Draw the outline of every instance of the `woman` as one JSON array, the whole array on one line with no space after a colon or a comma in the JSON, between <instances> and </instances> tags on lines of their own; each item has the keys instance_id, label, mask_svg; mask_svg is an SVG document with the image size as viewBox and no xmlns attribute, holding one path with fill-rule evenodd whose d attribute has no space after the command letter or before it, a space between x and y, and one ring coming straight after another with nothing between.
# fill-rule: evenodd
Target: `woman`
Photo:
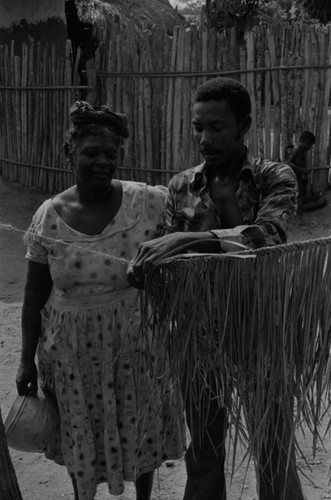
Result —
<instances>
[{"instance_id":1,"label":"woman","mask_svg":"<svg viewBox=\"0 0 331 500\"><path fill-rule=\"evenodd\" d=\"M107 482L111 494L118 495L124 491L124 481L135 481L137 500L149 500L151 492L154 470L167 458L179 458L183 452L181 415L171 417L171 426L165 423L153 382L148 375L148 347L139 333L140 311L137 290L129 287L126 274L129 261L133 258L140 243L154 237L162 210L165 195L161 188L114 179L117 168L121 138L128 137L126 118L103 107L95 109L84 101L77 101L70 110L71 127L65 143L65 155L76 176L76 185L44 202L35 214L26 235L28 268L22 315L22 354L17 376L17 388L20 395L37 391L37 372L35 356L38 347L39 376L44 393L55 393L59 408L61 424L61 448L64 462L72 478L76 500L92 500L98 483ZM154 404L149 404L152 393L155 397ZM165 433L170 443L169 449L165 438Z\"/></svg>"}]
</instances>

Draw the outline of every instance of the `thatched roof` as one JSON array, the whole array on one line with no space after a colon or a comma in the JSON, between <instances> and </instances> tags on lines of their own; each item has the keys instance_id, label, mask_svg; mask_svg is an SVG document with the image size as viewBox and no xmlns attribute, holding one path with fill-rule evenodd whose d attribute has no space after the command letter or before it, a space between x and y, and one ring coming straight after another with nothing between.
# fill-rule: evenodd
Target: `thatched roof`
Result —
<instances>
[{"instance_id":1,"label":"thatched roof","mask_svg":"<svg viewBox=\"0 0 331 500\"><path fill-rule=\"evenodd\" d=\"M131 0L75 0L78 16L81 22L91 24L97 31L108 26L112 19L117 18L124 26L130 22L140 27L145 27L162 26L171 31L175 25L183 21L183 18L178 13L170 4L168 0L141 0L137 1Z\"/></svg>"}]
</instances>

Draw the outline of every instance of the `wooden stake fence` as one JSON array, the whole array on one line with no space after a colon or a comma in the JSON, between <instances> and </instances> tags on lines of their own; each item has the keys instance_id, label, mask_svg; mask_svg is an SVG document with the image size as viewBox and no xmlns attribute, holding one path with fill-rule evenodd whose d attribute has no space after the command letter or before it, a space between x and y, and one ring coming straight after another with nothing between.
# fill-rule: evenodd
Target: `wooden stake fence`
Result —
<instances>
[{"instance_id":1,"label":"wooden stake fence","mask_svg":"<svg viewBox=\"0 0 331 500\"><path fill-rule=\"evenodd\" d=\"M316 143L310 158L312 166L316 168L312 179L315 189L324 193L327 187L330 140L330 120L329 116L331 55L330 47L331 35L330 27L311 27L301 24L291 24L276 32L263 25L246 34L245 45L237 46L233 29L223 33L201 29L193 26L189 28L182 26L175 29L172 38L159 30L152 36L149 31L133 38L133 32L127 29L121 36L112 34L112 30L105 34L105 42L100 45L100 64L99 79L101 100L111 106L119 102L130 104L129 108L119 107L114 110L131 113L129 122L131 135L134 139L137 127L139 144L135 142L137 153L134 157L130 152L130 142L125 145L125 170L120 174L138 180L166 184L174 173L198 163L200 159L191 135L191 105L195 89L203 81L213 76L222 75L238 78L249 89L252 101L252 111L253 125L248 135L248 144L253 155L263 156L276 161L282 160L284 148L290 143L296 143L302 130L309 129L316 135ZM138 57L140 63L125 72L117 57L117 42L121 43L121 60L134 61ZM152 151L146 144L153 130ZM117 97L116 103L112 97L115 88ZM125 94L118 98L119 87ZM136 91L132 95L132 84L136 85ZM111 71L108 64L111 57Z\"/></svg>"},{"instance_id":2,"label":"wooden stake fence","mask_svg":"<svg viewBox=\"0 0 331 500\"><path fill-rule=\"evenodd\" d=\"M307 128L316 134L316 141L310 160L315 170L312 177L314 188L324 193L327 187L331 139L330 118L331 62L331 27L312 27L294 23L276 31L262 25L247 34L244 45L238 46L233 29L221 33L196 26L175 28L172 37L161 29L138 32L136 27L129 25L123 31L115 24L105 32L96 55L98 98L100 104L108 104L112 110L127 113L131 137L125 142L123 164L119 171L120 178L147 182L151 184L167 184L173 173L201 162L191 134L191 105L196 87L211 76L223 75L239 79L251 93L253 125L248 135L248 143L251 153L278 161L282 159L284 149L289 142L296 143L301 132ZM23 46L22 59L15 56L13 46L0 46L0 112L0 171L3 177L20 181L23 185L51 192L61 191L74 181L62 155L62 143L68 123L67 115L70 105L80 94L82 87L71 85L78 80L72 69L79 66L77 61L72 61L69 41L65 60L56 59L54 47L43 46L31 40Z\"/></svg>"},{"instance_id":3,"label":"wooden stake fence","mask_svg":"<svg viewBox=\"0 0 331 500\"><path fill-rule=\"evenodd\" d=\"M64 133L68 126L68 108L76 98L80 87L72 87L71 47L68 41L65 59L56 59L54 46L42 46L30 38L29 43L23 43L21 58L15 55L14 46L0 46L0 65L2 69L0 73L0 172L4 179L15 180L25 186L48 192L60 191L73 183L73 176L66 166L62 151Z\"/></svg>"}]
</instances>

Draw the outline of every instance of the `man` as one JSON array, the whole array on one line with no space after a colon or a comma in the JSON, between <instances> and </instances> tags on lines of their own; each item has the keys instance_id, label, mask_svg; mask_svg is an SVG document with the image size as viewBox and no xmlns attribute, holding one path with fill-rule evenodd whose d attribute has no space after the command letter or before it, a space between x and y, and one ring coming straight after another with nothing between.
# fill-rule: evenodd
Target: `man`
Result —
<instances>
[{"instance_id":1,"label":"man","mask_svg":"<svg viewBox=\"0 0 331 500\"><path fill-rule=\"evenodd\" d=\"M214 252L234 250L245 247L254 248L285 243L289 227L296 210L297 198L297 185L295 175L289 166L264 160L257 160L250 157L243 141L251 125L251 102L247 90L234 79L216 78L206 82L197 89L193 105L192 120L194 138L204 159L202 164L179 173L171 179L164 213L163 236L141 245L132 264L131 277L139 282L155 260L187 244L196 252ZM188 477L183 500L226 500L226 489L224 469L226 428L227 424L226 411L217 404L217 398L210 398L207 422L200 422L201 412L187 400L186 405L187 422L191 433L191 444L186 454L186 462ZM286 483L285 479L285 466L277 468L278 459L282 451L277 447L278 441L270 436L271 448L256 458L260 500L304 500L297 475L294 456L290 464ZM281 414L276 414L277 428L271 430L272 433L284 436L285 419ZM201 427L204 431L201 437Z\"/></svg>"}]
</instances>

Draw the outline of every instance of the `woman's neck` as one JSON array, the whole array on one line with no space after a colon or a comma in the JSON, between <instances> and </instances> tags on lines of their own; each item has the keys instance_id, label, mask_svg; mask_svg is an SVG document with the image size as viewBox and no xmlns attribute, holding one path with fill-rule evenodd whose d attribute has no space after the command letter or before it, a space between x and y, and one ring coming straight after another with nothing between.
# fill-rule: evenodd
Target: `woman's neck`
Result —
<instances>
[{"instance_id":1,"label":"woman's neck","mask_svg":"<svg viewBox=\"0 0 331 500\"><path fill-rule=\"evenodd\" d=\"M111 198L113 190L112 183L107 188L103 189L94 190L88 187L88 188L77 183L76 188L76 195L81 205L87 206L101 204L107 201Z\"/></svg>"}]
</instances>

